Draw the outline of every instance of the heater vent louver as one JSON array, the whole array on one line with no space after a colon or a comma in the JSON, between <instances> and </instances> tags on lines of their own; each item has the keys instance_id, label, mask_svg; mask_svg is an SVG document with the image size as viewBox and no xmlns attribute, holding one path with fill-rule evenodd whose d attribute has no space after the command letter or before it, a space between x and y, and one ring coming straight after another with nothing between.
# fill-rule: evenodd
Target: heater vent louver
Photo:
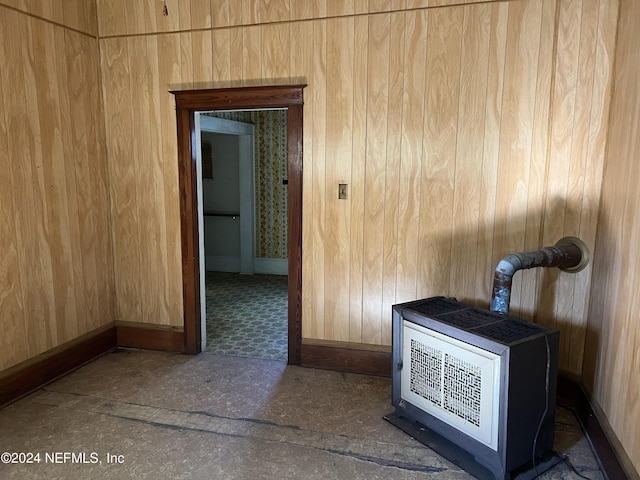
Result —
<instances>
[{"instance_id":1,"label":"heater vent louver","mask_svg":"<svg viewBox=\"0 0 640 480\"><path fill-rule=\"evenodd\" d=\"M445 409L479 428L480 426L481 388L482 384L481 369L476 365L471 364L452 355L445 354L445 371L443 387L444 407Z\"/></svg>"},{"instance_id":2,"label":"heater vent louver","mask_svg":"<svg viewBox=\"0 0 640 480\"><path fill-rule=\"evenodd\" d=\"M430 347L414 339L411 339L410 373L411 377L410 389L413 392L436 405L442 408L442 351Z\"/></svg>"},{"instance_id":3,"label":"heater vent louver","mask_svg":"<svg viewBox=\"0 0 640 480\"><path fill-rule=\"evenodd\" d=\"M411 380L410 387L411 391L439 407L480 428L482 380L481 368L454 355L448 354L411 338L410 376Z\"/></svg>"},{"instance_id":4,"label":"heater vent louver","mask_svg":"<svg viewBox=\"0 0 640 480\"><path fill-rule=\"evenodd\" d=\"M494 449L497 441L497 415L499 403L496 387L500 368L500 360L499 356L432 331L411 323L405 323L404 334L405 362L402 374L404 376L402 397L442 420L454 424L461 430Z\"/></svg>"}]
</instances>

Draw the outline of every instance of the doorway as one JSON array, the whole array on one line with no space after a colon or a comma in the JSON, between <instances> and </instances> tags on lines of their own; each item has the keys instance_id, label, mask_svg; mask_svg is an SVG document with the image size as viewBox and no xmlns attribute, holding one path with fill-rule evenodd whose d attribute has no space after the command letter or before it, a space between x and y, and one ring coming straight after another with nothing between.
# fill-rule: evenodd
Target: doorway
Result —
<instances>
[{"instance_id":1,"label":"doorway","mask_svg":"<svg viewBox=\"0 0 640 480\"><path fill-rule=\"evenodd\" d=\"M201 147L199 159L203 226L201 230L201 263L202 350L217 353L287 361L287 178L288 168L287 135L287 109L219 110L194 114Z\"/></svg>"},{"instance_id":2,"label":"doorway","mask_svg":"<svg viewBox=\"0 0 640 480\"><path fill-rule=\"evenodd\" d=\"M287 108L288 214L288 269L287 292L288 330L288 364L300 364L302 317L302 264L302 140L303 90L306 85L294 85L179 91L173 91L176 100L181 224L183 300L184 314L184 352L189 353L200 353L202 345L201 336L202 330L200 240L200 226L198 222L198 209L199 201L197 183L198 173L195 112L218 110Z\"/></svg>"}]
</instances>

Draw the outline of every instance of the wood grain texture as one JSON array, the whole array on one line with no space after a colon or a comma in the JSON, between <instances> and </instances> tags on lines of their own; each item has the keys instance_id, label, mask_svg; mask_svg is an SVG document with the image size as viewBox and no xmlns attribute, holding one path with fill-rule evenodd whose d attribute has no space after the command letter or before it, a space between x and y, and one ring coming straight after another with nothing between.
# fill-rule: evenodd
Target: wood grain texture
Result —
<instances>
[{"instance_id":1,"label":"wood grain texture","mask_svg":"<svg viewBox=\"0 0 640 480\"><path fill-rule=\"evenodd\" d=\"M171 89L306 83L303 143L302 332L307 338L391 344L389 305L431 294L455 295L485 307L490 296L491 277L497 261L509 252L554 244L561 235L580 235L593 251L594 263L576 276L549 270L516 274L512 299L513 313L561 329L560 369L585 378L630 460L639 458L638 382L627 382L637 368L638 332L632 320L637 309L637 188L637 60L635 56L639 7L631 0L520 0L516 1L434 0L381 1L191 0L170 4L169 17L163 17L161 1L81 0L38 2L0 0L1 117L0 122L0 208L6 221L0 228L0 323L12 336L1 345L0 369L6 368L116 319L178 327L184 323L175 103ZM337 200L337 183L349 183L349 200ZM613 61L618 58L613 102Z\"/></svg>"},{"instance_id":2,"label":"wood grain texture","mask_svg":"<svg viewBox=\"0 0 640 480\"><path fill-rule=\"evenodd\" d=\"M25 13L37 18L84 33L91 36L97 36L98 31L97 14L96 16L97 6L95 0L46 0L38 1L16 0L2 0L0 3L0 9L4 5Z\"/></svg>"},{"instance_id":3,"label":"wood grain texture","mask_svg":"<svg viewBox=\"0 0 640 480\"><path fill-rule=\"evenodd\" d=\"M640 226L636 212L640 203L637 181L640 172L637 161L640 150L638 127L640 123L640 93L637 87L637 77L640 73L640 63L633 49L639 39L637 26L640 21L640 5L633 1L619 1L619 23L613 75L609 78L599 71L593 81L599 91L608 82L616 83L611 101L605 165L593 267L593 284L589 308L585 357L585 382L595 404L608 420L617 440L616 444L624 450L622 458L627 469L636 473L629 478L637 478L640 471L640 405L638 401L640 386L636 373L639 365L640 329L637 321L638 301L637 289L640 284L638 245L640 238ZM598 37L596 51L605 54L609 60L613 57L613 46L604 26L613 22L614 8L601 1L599 5Z\"/></svg>"},{"instance_id":4,"label":"wood grain texture","mask_svg":"<svg viewBox=\"0 0 640 480\"><path fill-rule=\"evenodd\" d=\"M424 101L426 56L427 13L422 11L407 13L404 31L404 69L403 74L402 121L401 128L402 136L400 166L400 188L398 200L398 211L397 226L398 232L396 301L400 303L416 297L418 280L419 222L420 191L419 184L423 156L422 145L424 114Z\"/></svg>"},{"instance_id":5,"label":"wood grain texture","mask_svg":"<svg viewBox=\"0 0 640 480\"><path fill-rule=\"evenodd\" d=\"M0 179L3 217L3 225L0 231L2 275L0 279L0 325L5 334L0 356L0 370L27 360L113 321L113 278L103 121L99 83L99 52L97 40L84 33L74 19L70 28L63 27L67 7L60 4L57 14L52 7L53 3L21 4L15 10L0 6L1 58L3 66L1 76L0 160L3 172Z\"/></svg>"},{"instance_id":6,"label":"wood grain texture","mask_svg":"<svg viewBox=\"0 0 640 480\"><path fill-rule=\"evenodd\" d=\"M389 82L390 38L391 18L389 14L369 17L368 39L369 49L367 82L363 87L367 94L366 143L364 178L360 180L366 187L363 204L364 217L360 222L363 226L364 243L360 247L363 251L362 273L363 281L362 333L361 342L371 344L380 344L382 339L382 296L378 294L382 289L384 242L384 210L386 179L387 135L388 128L387 124L389 103Z\"/></svg>"},{"instance_id":7,"label":"wood grain texture","mask_svg":"<svg viewBox=\"0 0 640 480\"><path fill-rule=\"evenodd\" d=\"M0 224L0 243L3 247L0 251L0 293L0 321L5 334L0 337L2 355L0 355L0 371L29 357L26 345L25 315L20 274L19 252L20 244L17 235L17 226L16 211L14 203L13 180L11 172L11 151L9 147L9 134L10 122L6 115L8 108L6 86L11 85L10 80L12 76L11 68L3 68L0 74L0 101L4 106L0 119L0 213L4 220ZM0 19L0 61L3 65L7 65L7 54L6 47L10 45L8 34L11 32L6 21L13 19L9 15L6 20Z\"/></svg>"},{"instance_id":8,"label":"wood grain texture","mask_svg":"<svg viewBox=\"0 0 640 480\"><path fill-rule=\"evenodd\" d=\"M112 326L107 326L87 333L71 341L66 342L47 352L33 357L2 372L0 376L0 407L4 406L51 382L90 361L116 348L116 328Z\"/></svg>"},{"instance_id":9,"label":"wood grain texture","mask_svg":"<svg viewBox=\"0 0 640 480\"><path fill-rule=\"evenodd\" d=\"M191 29L199 29L210 28L212 25L212 0L191 0L191 8L190 12L191 20Z\"/></svg>"},{"instance_id":10,"label":"wood grain texture","mask_svg":"<svg viewBox=\"0 0 640 480\"><path fill-rule=\"evenodd\" d=\"M327 30L326 21L313 22L313 45L318 47L312 49L313 55L310 86L307 97L313 114L312 121L305 124L311 137L311 149L304 152L306 162L311 163L311 188L304 192L303 207L311 214L303 212L303 229L312 232L310 241L304 249L311 265L305 272L303 292L308 291L310 296L303 318L303 334L315 338L325 338L325 256L324 245L327 203L325 185L327 121L313 121L319 118L326 119L327 111ZM316 278L317 282L307 282L310 277Z\"/></svg>"},{"instance_id":11,"label":"wood grain texture","mask_svg":"<svg viewBox=\"0 0 640 480\"><path fill-rule=\"evenodd\" d=\"M175 164L175 119L163 91L198 86L228 87L309 82L305 97L303 225L303 333L308 338L390 344L390 305L426 295L454 295L484 307L489 301L493 268L508 253L554 244L562 235L584 235L593 247L603 159L604 104L611 87L606 80L611 58L601 42L615 35L615 23L602 23L611 7L589 0L568 3L558 0L503 2L454 2L441 8L435 3L405 2L392 3L315 1L286 3L265 0L258 3L211 1L212 29L154 36L157 48L145 58L136 47L126 51L130 62L144 62L120 79L115 72L103 72L105 100L117 99L120 80L132 87L131 74L140 67L156 85L160 102L145 132L161 129L163 175L157 177L154 191L135 181L136 205L164 204L149 234L164 237L159 251L167 254L166 285L150 287L149 293L156 300L174 295L162 324L180 325L179 263L175 260L178 218ZM590 281L590 270L572 276L555 272L523 272L515 277L511 309L528 319L559 326L564 341L561 368L578 375L581 369ZM115 162L117 170L126 158L151 155L130 145L128 153ZM103 57L122 39L101 38ZM349 199L337 200L337 183L348 183ZM126 273L116 240L116 266ZM109 5L100 3L105 19L109 19ZM140 251L133 260L148 262ZM128 299L117 302L122 310Z\"/></svg>"},{"instance_id":12,"label":"wood grain texture","mask_svg":"<svg viewBox=\"0 0 640 480\"><path fill-rule=\"evenodd\" d=\"M498 162L493 247L493 266L507 253L522 251L524 247L527 210L541 207L534 205L528 207L527 192L531 162L536 79L530 75L530 66L538 64L542 7L542 2L511 2L509 6L506 45L501 124ZM511 301L513 313L519 314L522 308L520 301L522 286L522 276L514 276Z\"/></svg>"},{"instance_id":13,"label":"wood grain texture","mask_svg":"<svg viewBox=\"0 0 640 480\"><path fill-rule=\"evenodd\" d=\"M121 347L137 348L175 352L183 352L185 343L185 332L175 329L169 329L160 325L155 325L148 323L137 324L135 323L117 323L115 328L117 345Z\"/></svg>"},{"instance_id":14,"label":"wood grain texture","mask_svg":"<svg viewBox=\"0 0 640 480\"><path fill-rule=\"evenodd\" d=\"M457 137L455 151L455 169L453 177L453 189L451 230L455 232L451 237L450 249L451 261L451 273L448 287L452 295L462 301L475 298L475 284L477 276L477 259L480 231L480 209L482 194L482 182L477 181L483 174L483 155L491 30L491 7L486 5L465 9L462 27L460 65ZM444 239L442 229L438 236ZM444 247L448 246L448 242L444 241Z\"/></svg>"},{"instance_id":15,"label":"wood grain texture","mask_svg":"<svg viewBox=\"0 0 640 480\"><path fill-rule=\"evenodd\" d=\"M325 337L330 340L349 341L349 323L339 320L349 317L350 225L350 202L338 199L338 183L351 184L354 59L354 21L350 18L327 19L327 70L331 74L327 76L326 149L325 180L324 184L326 201L324 238L326 251L325 262Z\"/></svg>"},{"instance_id":16,"label":"wood grain texture","mask_svg":"<svg viewBox=\"0 0 640 480\"><path fill-rule=\"evenodd\" d=\"M500 148L500 134L502 122L503 98L509 6L508 2L497 5L492 5L486 99L485 108L485 126L483 134L483 142L482 171L479 178L481 195L479 200L478 219L477 255L476 259L477 269L474 294L476 304L484 308L488 308L492 290L491 284L487 277L495 267L493 250L494 232L494 227L496 219L496 210L498 163Z\"/></svg>"},{"instance_id":17,"label":"wood grain texture","mask_svg":"<svg viewBox=\"0 0 640 480\"><path fill-rule=\"evenodd\" d=\"M303 366L348 372L390 377L392 369L392 356L390 351L381 349L373 345L367 346L359 343L303 341L302 345L301 364Z\"/></svg>"},{"instance_id":18,"label":"wood grain texture","mask_svg":"<svg viewBox=\"0 0 640 480\"><path fill-rule=\"evenodd\" d=\"M419 246L418 255L418 297L429 297L450 289L452 236L458 232L452 229L454 194L454 177L456 170L456 140L458 133L460 86L461 37L464 15L464 9L457 9L450 12L440 9L428 11L424 117L421 171L419 182L420 196L420 223L418 233ZM455 278L454 283L463 279Z\"/></svg>"},{"instance_id":19,"label":"wood grain texture","mask_svg":"<svg viewBox=\"0 0 640 480\"><path fill-rule=\"evenodd\" d=\"M381 343L386 346L391 344L392 329L386 319L396 301L396 295L398 279L397 274L398 261L397 257L399 233L397 226L400 188L400 169L402 142L403 97L403 78L405 38L403 28L405 18L403 13L393 13L390 18L389 63L387 126L387 149L385 173L384 206L383 264L381 318Z\"/></svg>"},{"instance_id":20,"label":"wood grain texture","mask_svg":"<svg viewBox=\"0 0 640 480\"><path fill-rule=\"evenodd\" d=\"M368 94L367 84L368 80L369 60L368 56L360 55L355 55L353 73L353 131L352 148L351 181L348 191L351 218L349 236L350 245L357 245L362 246L364 241L364 209L366 164L367 120L366 122ZM353 342L361 342L365 318L363 300L363 255L355 254L350 256L349 273L349 339ZM354 50L359 45L366 44L369 31L369 19L362 17L354 18Z\"/></svg>"}]
</instances>

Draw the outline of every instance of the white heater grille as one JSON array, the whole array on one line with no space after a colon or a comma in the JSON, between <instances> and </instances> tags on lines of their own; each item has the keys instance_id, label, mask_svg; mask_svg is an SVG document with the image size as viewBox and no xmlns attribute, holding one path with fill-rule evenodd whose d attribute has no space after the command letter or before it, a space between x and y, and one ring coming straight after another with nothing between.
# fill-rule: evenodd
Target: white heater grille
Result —
<instances>
[{"instance_id":1,"label":"white heater grille","mask_svg":"<svg viewBox=\"0 0 640 480\"><path fill-rule=\"evenodd\" d=\"M401 396L406 400L494 449L497 449L497 426L499 402L499 388L500 356L443 335L405 320L403 328L403 367L401 383Z\"/></svg>"}]
</instances>

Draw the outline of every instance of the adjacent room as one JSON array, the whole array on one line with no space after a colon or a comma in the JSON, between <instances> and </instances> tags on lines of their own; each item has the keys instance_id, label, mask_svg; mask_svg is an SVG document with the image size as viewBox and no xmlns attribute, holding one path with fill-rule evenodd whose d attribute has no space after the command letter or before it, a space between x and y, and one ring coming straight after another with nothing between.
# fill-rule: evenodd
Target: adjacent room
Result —
<instances>
[{"instance_id":1,"label":"adjacent room","mask_svg":"<svg viewBox=\"0 0 640 480\"><path fill-rule=\"evenodd\" d=\"M204 271L202 295L205 299L203 317L205 326L203 348L211 352L284 360L288 358L287 344L288 224L287 173L287 109L270 109L266 110L239 110L204 112L198 114L201 151L200 155L202 226L201 267Z\"/></svg>"},{"instance_id":2,"label":"adjacent room","mask_svg":"<svg viewBox=\"0 0 640 480\"><path fill-rule=\"evenodd\" d=\"M631 0L179 0L0 0L0 444L2 478L473 478L534 477L543 468L542 478L640 479L637 288L640 284L639 238L640 120L640 3ZM581 267L522 268L509 279L508 317L528 333L504 341L488 334L451 333L457 328L494 328L506 313L494 309L494 274L507 256L565 246L564 239L579 239ZM426 391L405 394L407 354L414 352L437 372L446 371L432 348L469 350L455 367L464 393L442 408L460 417L438 431L444 419L406 406L416 394L436 406L430 377L422 375ZM435 434L473 455L467 460L434 443ZM522 424L533 444L514 439L527 412L536 417ZM451 323L439 328L434 321L451 313ZM473 388L492 401L473 401ZM516 402L508 387L528 398Z\"/></svg>"}]
</instances>

